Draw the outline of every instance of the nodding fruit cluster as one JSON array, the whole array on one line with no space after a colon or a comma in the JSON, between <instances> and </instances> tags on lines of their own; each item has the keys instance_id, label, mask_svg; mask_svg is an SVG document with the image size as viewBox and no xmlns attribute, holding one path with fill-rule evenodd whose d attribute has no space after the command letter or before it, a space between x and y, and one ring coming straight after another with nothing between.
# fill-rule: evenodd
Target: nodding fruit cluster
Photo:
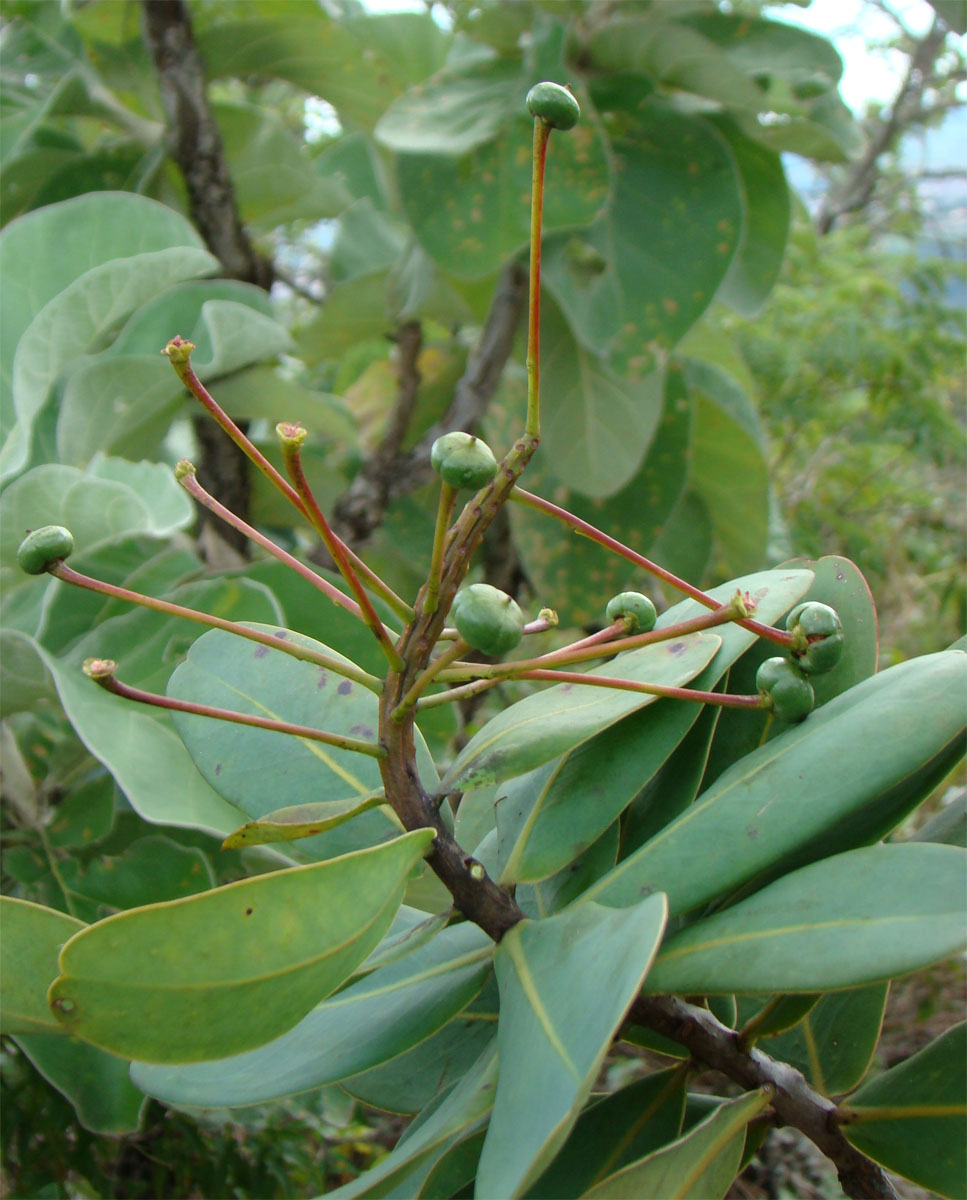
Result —
<instances>
[{"instance_id":1,"label":"nodding fruit cluster","mask_svg":"<svg viewBox=\"0 0 967 1200\"><path fill-rule=\"evenodd\" d=\"M811 712L815 703L815 694L809 676L824 674L837 665L842 655L844 643L843 628L839 616L833 608L822 603L809 601L800 604L787 615L786 628L792 635L789 657L772 657L762 663L756 675L756 684L761 694L769 698L776 716L788 722L800 721Z\"/></svg>"}]
</instances>

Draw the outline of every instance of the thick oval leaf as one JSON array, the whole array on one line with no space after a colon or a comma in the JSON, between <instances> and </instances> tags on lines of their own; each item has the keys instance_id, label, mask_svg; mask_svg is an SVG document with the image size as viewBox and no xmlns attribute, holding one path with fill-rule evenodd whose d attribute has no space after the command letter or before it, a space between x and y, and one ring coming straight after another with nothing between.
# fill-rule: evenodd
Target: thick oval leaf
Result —
<instances>
[{"instance_id":1,"label":"thick oval leaf","mask_svg":"<svg viewBox=\"0 0 967 1200\"><path fill-rule=\"evenodd\" d=\"M585 1108L564 1146L544 1173L526 1192L527 1200L569 1200L582 1194L622 1167L641 1158L677 1138L681 1130L686 1094L687 1072L678 1067L655 1072Z\"/></svg>"},{"instance_id":2,"label":"thick oval leaf","mask_svg":"<svg viewBox=\"0 0 967 1200\"><path fill-rule=\"evenodd\" d=\"M644 693L560 683L528 697L500 713L472 738L451 766L440 788L446 792L482 786L517 776L577 746L629 714L653 702L658 698ZM702 632L667 642L657 643L623 654L604 667L594 668L592 673L613 678L682 687L707 665L722 643L719 635Z\"/></svg>"},{"instance_id":3,"label":"thick oval leaf","mask_svg":"<svg viewBox=\"0 0 967 1200\"><path fill-rule=\"evenodd\" d=\"M72 1037L37 1035L28 1035L15 1038L17 1044L41 1075L70 1101L82 1126L90 1132L115 1136L133 1132L139 1127L141 1116L147 1100L130 1081L126 1061Z\"/></svg>"},{"instance_id":4,"label":"thick oval leaf","mask_svg":"<svg viewBox=\"0 0 967 1200\"><path fill-rule=\"evenodd\" d=\"M654 369L662 351L669 351L708 307L737 249L742 223L741 195L732 157L717 131L700 118L675 111L663 101L649 97L635 110L639 136L634 140L613 140L615 187L606 215L583 235L576 254L570 237L557 238L546 246L544 280L564 312L576 337L592 350L609 357L612 365L638 379ZM585 264L594 254L605 268L589 272ZM643 225L654 232L649 238L640 237Z\"/></svg>"},{"instance_id":5,"label":"thick oval leaf","mask_svg":"<svg viewBox=\"0 0 967 1200\"><path fill-rule=\"evenodd\" d=\"M658 895L629 910L608 910L595 905L582 905L540 922L524 921L513 927L500 942L495 960L501 1003L498 1037L500 1066L494 1108L480 1160L476 1189L481 1196L517 1197L542 1173L564 1141L578 1117L619 1024L647 972L665 924L666 905Z\"/></svg>"},{"instance_id":6,"label":"thick oval leaf","mask_svg":"<svg viewBox=\"0 0 967 1200\"><path fill-rule=\"evenodd\" d=\"M267 716L375 743L378 720L378 697L371 691L326 669L259 646L243 644L231 634L213 630L199 638L169 681L168 693L177 698ZM383 785L377 759L277 733L185 714L175 714L175 725L199 770L218 793L252 817L261 818L287 800L288 806L368 798ZM327 857L394 836L399 826L386 812L374 810L354 820L351 826L337 826L300 847L317 858ZM348 663L342 655L298 633L259 624L258 628ZM438 779L425 744L417 732L417 761L425 786L434 791Z\"/></svg>"},{"instance_id":7,"label":"thick oval leaf","mask_svg":"<svg viewBox=\"0 0 967 1200\"><path fill-rule=\"evenodd\" d=\"M73 937L60 954L61 976L52 984L47 998L63 1027L84 1040L127 1057L160 1062L187 1062L237 1053L265 1043L292 1026L341 983L378 943L400 905L408 873L432 844L432 831L420 829L384 845L320 864L279 871L219 888L198 896L132 910L104 920Z\"/></svg>"},{"instance_id":8,"label":"thick oval leaf","mask_svg":"<svg viewBox=\"0 0 967 1200\"><path fill-rule=\"evenodd\" d=\"M440 1029L475 997L491 970L493 943L474 925L467 923L446 930L403 959L373 972L320 1005L283 1036L257 1049L218 1061L179 1066L132 1063L132 1080L145 1092L170 1104L195 1107L229 1107L253 1104L332 1083L395 1058Z\"/></svg>"},{"instance_id":9,"label":"thick oval leaf","mask_svg":"<svg viewBox=\"0 0 967 1200\"><path fill-rule=\"evenodd\" d=\"M497 1054L495 1045L489 1045L445 1099L422 1120L411 1127L392 1152L375 1167L344 1186L326 1194L325 1200L351 1200L356 1197L376 1198L391 1195L395 1185L429 1157L441 1157L457 1140L461 1140L478 1130L485 1121L494 1102L497 1071Z\"/></svg>"},{"instance_id":10,"label":"thick oval leaf","mask_svg":"<svg viewBox=\"0 0 967 1200\"><path fill-rule=\"evenodd\" d=\"M614 724L560 760L516 785L499 806L501 882L530 882L544 878L561 869L586 848L614 821L661 767L701 715L701 706L665 699ZM710 595L726 604L738 590L749 593L757 603L756 618L769 624L794 605L810 584L811 574L798 571L774 571L739 578L711 590ZM693 687L710 691L732 664L754 642L757 635L734 623L716 629L722 643L707 667L690 682ZM659 629L700 615L703 606L688 599L665 611L656 623Z\"/></svg>"},{"instance_id":11,"label":"thick oval leaf","mask_svg":"<svg viewBox=\"0 0 967 1200\"><path fill-rule=\"evenodd\" d=\"M947 651L898 665L867 680L826 704L803 722L737 762L687 810L590 890L588 896L608 904L634 903L646 890L665 890L672 914L687 911L749 880L773 873L779 863L799 864L835 851L878 840L899 822L924 794L924 785L935 786L962 754L964 713L950 697L962 694L967 678L967 656L957 651Z\"/></svg>"},{"instance_id":12,"label":"thick oval leaf","mask_svg":"<svg viewBox=\"0 0 967 1200\"><path fill-rule=\"evenodd\" d=\"M815 1089L828 1097L850 1091L860 1083L870 1066L879 1039L889 985L884 983L840 992L834 992L822 997L793 1028L769 1040L766 1052L800 1070Z\"/></svg>"},{"instance_id":13,"label":"thick oval leaf","mask_svg":"<svg viewBox=\"0 0 967 1200\"><path fill-rule=\"evenodd\" d=\"M0 1032L14 1034L60 1034L64 1031L49 1009L46 999L47 990L57 973L57 957L62 945L85 926L82 921L59 911L12 897L2 896L0 900L3 934L0 944Z\"/></svg>"},{"instance_id":14,"label":"thick oval leaf","mask_svg":"<svg viewBox=\"0 0 967 1200\"><path fill-rule=\"evenodd\" d=\"M856 1122L844 1125L844 1134L857 1148L888 1168L945 1197L963 1197L967 1175L967 1086L967 1025L961 1023L909 1058L870 1081L849 1098L846 1106Z\"/></svg>"},{"instance_id":15,"label":"thick oval leaf","mask_svg":"<svg viewBox=\"0 0 967 1200\"><path fill-rule=\"evenodd\" d=\"M849 988L907 973L957 952L964 947L963 895L967 880L964 852L954 847L910 843L878 846L849 851L795 871L727 910L706 918L666 941L645 984L646 991L685 994L764 992L809 992Z\"/></svg>"},{"instance_id":16,"label":"thick oval leaf","mask_svg":"<svg viewBox=\"0 0 967 1200\"><path fill-rule=\"evenodd\" d=\"M57 375L72 358L87 351L93 340L157 291L177 281L217 270L219 262L205 250L198 234L184 217L165 205L131 193L99 192L80 196L29 213L9 224L0 236L0 271L5 281L0 309L0 361L0 428L4 442L0 456L3 477L20 470L26 461L32 424Z\"/></svg>"},{"instance_id":17,"label":"thick oval leaf","mask_svg":"<svg viewBox=\"0 0 967 1200\"><path fill-rule=\"evenodd\" d=\"M542 919L564 908L575 900L594 882L613 868L617 859L619 844L619 827L616 821L590 846L559 872L533 885L523 885L517 889L516 898L521 909L529 918Z\"/></svg>"},{"instance_id":18,"label":"thick oval leaf","mask_svg":"<svg viewBox=\"0 0 967 1200\"><path fill-rule=\"evenodd\" d=\"M641 1197L660 1197L664 1200L711 1200L725 1196L739 1169L745 1142L745 1131L749 1121L768 1106L771 1094L761 1089L732 1101L720 1104L712 1114L677 1141L614 1174L584 1194L590 1200L637 1200Z\"/></svg>"}]
</instances>

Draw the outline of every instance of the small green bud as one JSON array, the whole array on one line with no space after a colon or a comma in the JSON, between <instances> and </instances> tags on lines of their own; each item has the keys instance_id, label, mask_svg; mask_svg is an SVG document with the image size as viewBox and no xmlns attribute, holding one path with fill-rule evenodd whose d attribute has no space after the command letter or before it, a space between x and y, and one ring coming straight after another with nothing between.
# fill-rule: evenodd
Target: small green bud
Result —
<instances>
[{"instance_id":1,"label":"small green bud","mask_svg":"<svg viewBox=\"0 0 967 1200\"><path fill-rule=\"evenodd\" d=\"M606 608L606 617L610 624L621 618L630 620L630 633L634 634L650 632L657 622L657 611L652 601L645 595L631 590L614 596L609 602Z\"/></svg>"},{"instance_id":2,"label":"small green bud","mask_svg":"<svg viewBox=\"0 0 967 1200\"><path fill-rule=\"evenodd\" d=\"M568 131L576 125L580 117L580 106L569 89L553 82L542 82L533 86L526 95L526 106L534 117L543 120L553 128Z\"/></svg>"},{"instance_id":3,"label":"small green bud","mask_svg":"<svg viewBox=\"0 0 967 1200\"><path fill-rule=\"evenodd\" d=\"M180 481L188 476L195 476L196 469L193 463L186 459L182 459L177 464L174 470L174 476L176 481Z\"/></svg>"},{"instance_id":4,"label":"small green bud","mask_svg":"<svg viewBox=\"0 0 967 1200\"><path fill-rule=\"evenodd\" d=\"M42 527L29 533L20 545L17 553L18 563L23 571L32 575L40 575L68 557L73 552L74 540L69 530L62 526L51 525Z\"/></svg>"},{"instance_id":5,"label":"small green bud","mask_svg":"<svg viewBox=\"0 0 967 1200\"><path fill-rule=\"evenodd\" d=\"M296 449L300 448L308 436L307 430L301 424L284 422L276 425L276 434L284 447Z\"/></svg>"},{"instance_id":6,"label":"small green bud","mask_svg":"<svg viewBox=\"0 0 967 1200\"><path fill-rule=\"evenodd\" d=\"M814 709L815 699L812 686L795 664L784 657L777 656L765 660L759 667L756 677L756 685L759 692L771 700L774 713L781 720L792 723L803 719Z\"/></svg>"},{"instance_id":7,"label":"small green bud","mask_svg":"<svg viewBox=\"0 0 967 1200\"><path fill-rule=\"evenodd\" d=\"M481 583L468 586L456 594L452 609L454 623L461 637L472 647L490 655L502 655L513 649L523 637L524 618L521 610L513 598L491 585Z\"/></svg>"},{"instance_id":8,"label":"small green bud","mask_svg":"<svg viewBox=\"0 0 967 1200\"><path fill-rule=\"evenodd\" d=\"M802 672L813 675L825 673L833 669L841 658L844 646L844 632L839 615L832 607L815 601L807 601L796 606L789 614L786 620L786 628L793 636L794 641L791 650L794 660Z\"/></svg>"},{"instance_id":9,"label":"small green bud","mask_svg":"<svg viewBox=\"0 0 967 1200\"><path fill-rule=\"evenodd\" d=\"M498 466L495 456L485 442L471 434L455 431L442 436L436 440L431 448L431 464L444 481L454 488L476 490L491 482L497 472Z\"/></svg>"},{"instance_id":10,"label":"small green bud","mask_svg":"<svg viewBox=\"0 0 967 1200\"><path fill-rule=\"evenodd\" d=\"M86 676L96 681L112 678L116 670L116 662L110 659L88 658L82 664L83 671Z\"/></svg>"}]
</instances>

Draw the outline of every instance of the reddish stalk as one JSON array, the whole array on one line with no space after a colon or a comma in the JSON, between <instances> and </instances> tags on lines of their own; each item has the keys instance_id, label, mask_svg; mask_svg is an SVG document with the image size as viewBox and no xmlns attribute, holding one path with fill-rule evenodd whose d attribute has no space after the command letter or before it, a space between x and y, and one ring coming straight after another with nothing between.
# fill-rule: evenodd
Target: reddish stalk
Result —
<instances>
[{"instance_id":1,"label":"reddish stalk","mask_svg":"<svg viewBox=\"0 0 967 1200\"><path fill-rule=\"evenodd\" d=\"M389 639L387 633L349 560L344 543L333 533L312 492L301 463L301 447L308 432L300 425L282 423L275 427L280 441L284 465L297 494L302 503L303 512L321 538L358 603L364 622L374 635L392 669L398 672L404 667L403 660Z\"/></svg>"},{"instance_id":2,"label":"reddish stalk","mask_svg":"<svg viewBox=\"0 0 967 1200\"><path fill-rule=\"evenodd\" d=\"M117 665L109 659L87 659L83 665L84 672L102 688L122 698L162 708L268 730L315 741L377 758L385 758L385 752L379 745L297 724L185 701L135 688L125 684L113 675Z\"/></svg>"},{"instance_id":3,"label":"reddish stalk","mask_svg":"<svg viewBox=\"0 0 967 1200\"><path fill-rule=\"evenodd\" d=\"M653 695L735 708L762 709L769 705L761 695L739 695L644 683L576 672L545 670L528 670L515 675L515 679L529 679L568 683L630 691Z\"/></svg>"},{"instance_id":4,"label":"reddish stalk","mask_svg":"<svg viewBox=\"0 0 967 1200\"><path fill-rule=\"evenodd\" d=\"M639 567L705 606L714 609L720 607L720 602L698 588L670 572L566 510L515 485L510 495L510 499L553 517L577 532ZM751 619L740 619L736 622L758 636L786 648L792 646L791 634Z\"/></svg>"},{"instance_id":5,"label":"reddish stalk","mask_svg":"<svg viewBox=\"0 0 967 1200\"><path fill-rule=\"evenodd\" d=\"M545 168L547 148L551 127L546 120L539 118L534 121L529 276L528 343L526 363L528 386L528 400L525 427L525 438L540 439L540 361L539 338L540 302L541 239Z\"/></svg>"},{"instance_id":6,"label":"reddish stalk","mask_svg":"<svg viewBox=\"0 0 967 1200\"><path fill-rule=\"evenodd\" d=\"M83 575L59 560L49 568L48 573L64 582L104 595L156 611L224 631L279 651L302 661L310 662L356 682L378 694L382 686L377 678L346 662L333 658L274 635L250 628L245 625L207 614L190 608L142 594Z\"/></svg>"},{"instance_id":7,"label":"reddish stalk","mask_svg":"<svg viewBox=\"0 0 967 1200\"><path fill-rule=\"evenodd\" d=\"M190 356L195 346L177 335L168 344L163 351L184 386L206 410L229 437L249 459L312 525L311 519L298 493L254 445L217 403L201 382L191 366ZM374 592L382 597L391 608L404 620L412 620L413 610L344 543L339 541L346 555Z\"/></svg>"}]
</instances>

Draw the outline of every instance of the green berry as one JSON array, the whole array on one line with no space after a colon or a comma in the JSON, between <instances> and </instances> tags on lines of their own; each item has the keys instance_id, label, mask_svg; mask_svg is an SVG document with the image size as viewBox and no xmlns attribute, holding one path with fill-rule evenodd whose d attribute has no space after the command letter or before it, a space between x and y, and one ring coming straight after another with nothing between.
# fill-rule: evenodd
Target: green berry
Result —
<instances>
[{"instance_id":1,"label":"green berry","mask_svg":"<svg viewBox=\"0 0 967 1200\"><path fill-rule=\"evenodd\" d=\"M521 609L509 595L490 585L481 583L471 585L458 592L454 600L452 610L455 625L462 638L472 647L490 655L502 655L513 649L520 641L523 633L524 619Z\"/></svg>"},{"instance_id":2,"label":"green berry","mask_svg":"<svg viewBox=\"0 0 967 1200\"><path fill-rule=\"evenodd\" d=\"M17 556L19 565L24 572L33 575L39 575L69 556L73 550L74 540L69 530L64 527L51 525L42 527L29 533L19 547Z\"/></svg>"},{"instance_id":3,"label":"green berry","mask_svg":"<svg viewBox=\"0 0 967 1200\"><path fill-rule=\"evenodd\" d=\"M626 591L614 596L609 602L606 608L606 614L609 624L621 618L627 618L631 620L630 633L648 632L654 628L657 618L657 610L651 600L643 594L632 591Z\"/></svg>"},{"instance_id":4,"label":"green berry","mask_svg":"<svg viewBox=\"0 0 967 1200\"><path fill-rule=\"evenodd\" d=\"M836 666L842 655L844 644L844 634L841 620L837 612L829 606L818 602L811 601L800 604L790 612L786 620L786 629L795 636L791 653L800 670L807 674L816 675L830 671Z\"/></svg>"},{"instance_id":5,"label":"green berry","mask_svg":"<svg viewBox=\"0 0 967 1200\"><path fill-rule=\"evenodd\" d=\"M435 440L431 449L431 464L444 481L454 488L476 490L484 486L495 477L498 467L496 459L488 445L480 439L464 432L451 432Z\"/></svg>"},{"instance_id":6,"label":"green berry","mask_svg":"<svg viewBox=\"0 0 967 1200\"><path fill-rule=\"evenodd\" d=\"M790 723L802 720L814 709L815 699L812 686L795 664L784 657L777 657L766 659L759 667L756 677L756 685L759 692L770 698L775 715L780 719Z\"/></svg>"},{"instance_id":7,"label":"green berry","mask_svg":"<svg viewBox=\"0 0 967 1200\"><path fill-rule=\"evenodd\" d=\"M553 82L542 82L533 86L526 95L527 108L534 117L542 119L554 129L569 130L576 125L580 117L580 106L569 89Z\"/></svg>"}]
</instances>

